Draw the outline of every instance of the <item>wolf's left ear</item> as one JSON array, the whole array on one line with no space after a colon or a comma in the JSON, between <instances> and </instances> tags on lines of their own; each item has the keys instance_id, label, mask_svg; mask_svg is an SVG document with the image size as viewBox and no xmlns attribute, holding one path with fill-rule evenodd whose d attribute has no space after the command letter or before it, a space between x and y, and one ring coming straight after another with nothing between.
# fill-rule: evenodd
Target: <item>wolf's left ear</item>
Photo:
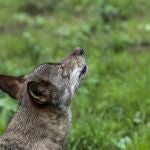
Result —
<instances>
[{"instance_id":1,"label":"wolf's left ear","mask_svg":"<svg viewBox=\"0 0 150 150\"><path fill-rule=\"evenodd\" d=\"M18 99L18 94L22 85L25 80L24 77L20 76L20 77L9 76L5 75L0 75L0 90L4 91L5 92L11 96L12 98L17 99Z\"/></svg>"}]
</instances>

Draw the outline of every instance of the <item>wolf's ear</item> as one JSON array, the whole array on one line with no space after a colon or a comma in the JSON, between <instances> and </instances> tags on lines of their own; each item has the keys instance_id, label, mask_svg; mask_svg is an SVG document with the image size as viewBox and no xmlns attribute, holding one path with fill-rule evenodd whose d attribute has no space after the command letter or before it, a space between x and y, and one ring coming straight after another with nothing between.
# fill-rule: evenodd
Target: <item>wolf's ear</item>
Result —
<instances>
[{"instance_id":1,"label":"wolf's ear","mask_svg":"<svg viewBox=\"0 0 150 150\"><path fill-rule=\"evenodd\" d=\"M11 96L12 98L17 99L18 99L18 93L22 85L25 80L23 76L17 77L4 75L0 75L0 90L4 91L5 92Z\"/></svg>"},{"instance_id":2,"label":"wolf's ear","mask_svg":"<svg viewBox=\"0 0 150 150\"><path fill-rule=\"evenodd\" d=\"M39 104L47 104L51 101L55 90L55 86L50 83L46 81L40 80L42 81L30 81L27 85L27 89L28 93L32 100L35 100L33 101Z\"/></svg>"}]
</instances>

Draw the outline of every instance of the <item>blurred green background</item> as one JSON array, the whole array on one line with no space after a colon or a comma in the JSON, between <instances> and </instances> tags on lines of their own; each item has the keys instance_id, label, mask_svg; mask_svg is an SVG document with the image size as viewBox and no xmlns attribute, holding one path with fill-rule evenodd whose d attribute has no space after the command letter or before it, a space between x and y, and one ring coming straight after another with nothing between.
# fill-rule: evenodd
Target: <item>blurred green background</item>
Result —
<instances>
[{"instance_id":1,"label":"blurred green background","mask_svg":"<svg viewBox=\"0 0 150 150\"><path fill-rule=\"evenodd\" d=\"M150 0L22 0L0 0L0 74L22 75L30 73L35 66L41 63L58 61L74 48L79 46L85 49L89 68L88 76L82 83L75 97L72 105L73 115L72 125L70 135L68 149L73 150L150 150ZM16 103L5 94L0 92L0 134L3 134L10 118L17 107Z\"/></svg>"}]
</instances>

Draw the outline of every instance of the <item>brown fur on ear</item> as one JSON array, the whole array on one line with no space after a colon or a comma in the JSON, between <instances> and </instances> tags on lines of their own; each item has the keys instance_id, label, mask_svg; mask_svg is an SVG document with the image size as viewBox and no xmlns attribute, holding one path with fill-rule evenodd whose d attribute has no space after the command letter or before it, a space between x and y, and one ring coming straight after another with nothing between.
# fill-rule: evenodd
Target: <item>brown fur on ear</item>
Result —
<instances>
[{"instance_id":1,"label":"brown fur on ear","mask_svg":"<svg viewBox=\"0 0 150 150\"><path fill-rule=\"evenodd\" d=\"M4 75L0 75L0 89L8 94L13 98L17 99L18 97L18 93L21 87L21 86L25 79L21 76L19 77L10 76Z\"/></svg>"}]
</instances>

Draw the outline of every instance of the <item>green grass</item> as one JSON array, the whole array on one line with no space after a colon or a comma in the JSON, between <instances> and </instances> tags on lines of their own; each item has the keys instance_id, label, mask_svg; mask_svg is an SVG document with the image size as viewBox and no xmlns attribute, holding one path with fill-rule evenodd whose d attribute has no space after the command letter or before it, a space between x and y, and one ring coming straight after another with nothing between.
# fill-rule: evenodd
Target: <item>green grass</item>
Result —
<instances>
[{"instance_id":1,"label":"green grass","mask_svg":"<svg viewBox=\"0 0 150 150\"><path fill-rule=\"evenodd\" d=\"M57 61L75 47L79 46L85 48L89 70L87 78L83 82L78 91L72 104L73 116L68 148L72 150L150 150L150 103L150 67L149 63L150 53L150 10L149 8L150 2L145 0L125 0L127 1L113 0L108 1L102 0L71 0L73 1L65 0L58 3L54 0L49 3L45 0L41 4L41 1L29 0L25 2L17 0L6 0L0 2L0 72L6 74L21 75L30 73L35 66L41 63L52 61ZM0 92L0 133L3 134L10 117L15 110L16 106L9 97ZM31 1L33 2L36 11L32 12L28 9Z\"/></svg>"}]
</instances>

